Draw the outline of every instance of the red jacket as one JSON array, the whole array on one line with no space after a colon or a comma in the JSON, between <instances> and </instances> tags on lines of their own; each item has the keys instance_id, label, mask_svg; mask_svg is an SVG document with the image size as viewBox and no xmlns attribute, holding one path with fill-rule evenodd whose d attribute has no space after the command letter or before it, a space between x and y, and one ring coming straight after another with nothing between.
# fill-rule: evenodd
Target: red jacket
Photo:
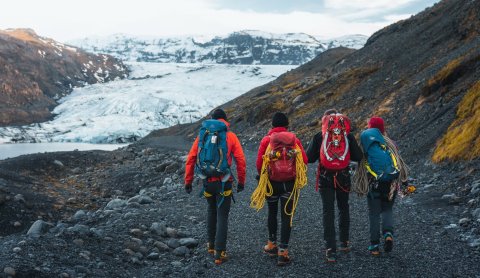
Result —
<instances>
[{"instance_id":1,"label":"red jacket","mask_svg":"<svg viewBox=\"0 0 480 278\"><path fill-rule=\"evenodd\" d=\"M232 154L235 159L238 179L238 183L245 185L246 173L246 162L242 147L238 138L233 132L229 131L228 130L226 139L227 143L228 154L227 152L228 163L231 167L232 161ZM194 142L190 151L189 152L186 162L185 175L184 180L185 184L192 184L194 177L194 173L198 151L198 136ZM229 123L222 119L218 119L223 122L227 125L229 129Z\"/></svg>"},{"instance_id":2,"label":"red jacket","mask_svg":"<svg viewBox=\"0 0 480 278\"><path fill-rule=\"evenodd\" d=\"M256 165L258 173L260 174L263 162L263 156L270 142L270 136L274 133L288 131L288 129L284 127L276 127L271 129L268 133L268 135L264 137L260 143L257 156ZM303 147L300 140L297 137L296 142L296 144L301 148L303 160L306 165L308 162L307 156Z\"/></svg>"}]
</instances>

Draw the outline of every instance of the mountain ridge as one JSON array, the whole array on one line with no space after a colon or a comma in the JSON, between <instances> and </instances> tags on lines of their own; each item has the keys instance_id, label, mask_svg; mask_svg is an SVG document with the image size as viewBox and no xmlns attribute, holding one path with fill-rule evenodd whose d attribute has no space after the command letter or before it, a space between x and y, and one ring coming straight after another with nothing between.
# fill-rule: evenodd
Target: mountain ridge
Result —
<instances>
[{"instance_id":1,"label":"mountain ridge","mask_svg":"<svg viewBox=\"0 0 480 278\"><path fill-rule=\"evenodd\" d=\"M475 82L480 79L480 20L480 5L478 1L459 1L445 0L410 18L383 28L371 36L364 47L358 50L334 49L322 53L315 59L281 76L272 82L256 88L219 107L226 110L232 123L232 127L248 141L257 142L264 134L260 131L270 128L270 119L274 112L281 111L286 112L290 118L291 128L306 140L319 130L319 120L326 109L335 107L350 117L357 128L365 128L368 117L375 115L385 117L390 136L399 141L401 148L407 157L429 159L438 151L437 144L447 133L456 116L457 106L469 90L475 90ZM165 131L154 132L152 136L170 132L194 136L197 125L186 125ZM471 131L474 146L475 144L475 134L479 134L478 128ZM474 112L472 117L479 117Z\"/></svg>"},{"instance_id":2,"label":"mountain ridge","mask_svg":"<svg viewBox=\"0 0 480 278\"><path fill-rule=\"evenodd\" d=\"M307 34L299 33L276 34L254 30L243 30L224 36L209 37L205 36L161 37L139 37L122 34L117 34L107 37L87 38L71 41L72 44L95 53L107 53L124 60L154 62L197 63L253 64L277 65L298 65L307 62L315 57L326 49L342 45L355 48L362 47L368 37L360 35L345 36L330 40L319 39Z\"/></svg>"},{"instance_id":3,"label":"mountain ridge","mask_svg":"<svg viewBox=\"0 0 480 278\"><path fill-rule=\"evenodd\" d=\"M51 111L57 104L57 100L71 92L73 87L78 87L88 84L111 81L117 78L125 78L128 74L128 70L122 62L108 55L98 55L90 54L78 48L60 43L48 38L37 35L32 29L9 29L0 31L0 126L25 124L44 121L52 117Z\"/></svg>"}]
</instances>

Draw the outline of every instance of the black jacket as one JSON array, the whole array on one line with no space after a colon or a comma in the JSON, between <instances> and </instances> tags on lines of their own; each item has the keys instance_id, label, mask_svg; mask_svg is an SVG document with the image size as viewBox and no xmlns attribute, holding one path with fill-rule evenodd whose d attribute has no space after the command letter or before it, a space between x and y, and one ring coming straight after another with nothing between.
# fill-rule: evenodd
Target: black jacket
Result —
<instances>
[{"instance_id":1,"label":"black jacket","mask_svg":"<svg viewBox=\"0 0 480 278\"><path fill-rule=\"evenodd\" d=\"M315 135L310 143L306 152L308 159L308 163L313 163L320 159L320 149L322 142L323 137L321 131ZM347 139L349 140L350 160L357 162L361 161L363 154L354 136L351 133L347 135Z\"/></svg>"}]
</instances>

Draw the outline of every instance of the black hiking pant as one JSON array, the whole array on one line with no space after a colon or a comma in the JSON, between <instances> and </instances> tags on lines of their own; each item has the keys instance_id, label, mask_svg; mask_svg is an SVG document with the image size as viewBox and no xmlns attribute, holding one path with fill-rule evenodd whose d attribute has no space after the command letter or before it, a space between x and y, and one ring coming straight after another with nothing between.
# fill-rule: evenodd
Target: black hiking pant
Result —
<instances>
[{"instance_id":1,"label":"black hiking pant","mask_svg":"<svg viewBox=\"0 0 480 278\"><path fill-rule=\"evenodd\" d=\"M228 229L228 220L232 198L232 183L230 182L225 183L223 191L227 191L230 190L230 196L222 196L222 184L219 180L218 182L205 182L204 187L205 192L204 194L207 200L208 205L207 212L207 225L208 243L214 243L215 250L220 251L226 251L226 245Z\"/></svg>"},{"instance_id":2,"label":"black hiking pant","mask_svg":"<svg viewBox=\"0 0 480 278\"><path fill-rule=\"evenodd\" d=\"M323 216L324 238L326 244L326 248L336 252L336 240L335 217L335 200L336 200L339 213L339 241L344 242L349 241L349 228L350 224L349 201L349 193L351 185L350 180L350 175L348 171L332 172L324 172L319 175L319 188L323 206Z\"/></svg>"},{"instance_id":3,"label":"black hiking pant","mask_svg":"<svg viewBox=\"0 0 480 278\"><path fill-rule=\"evenodd\" d=\"M271 181L273 192L272 196L266 198L268 206L268 222L269 240L273 242L277 242L277 231L278 225L277 218L280 202L281 226L279 248L288 248L289 238L290 240L291 228L290 224L291 220L291 215L286 215L285 209L290 213L293 206L293 202L289 202L287 207L285 208L288 199L294 187L294 181L284 182L277 182Z\"/></svg>"},{"instance_id":4,"label":"black hiking pant","mask_svg":"<svg viewBox=\"0 0 480 278\"><path fill-rule=\"evenodd\" d=\"M372 188L367 196L367 200L369 212L370 232L370 239L372 244L380 244L380 221L381 219L382 234L389 232L393 234L393 206L396 193L391 200L388 199L389 189L390 191L391 182L387 183L380 183L377 188Z\"/></svg>"}]
</instances>

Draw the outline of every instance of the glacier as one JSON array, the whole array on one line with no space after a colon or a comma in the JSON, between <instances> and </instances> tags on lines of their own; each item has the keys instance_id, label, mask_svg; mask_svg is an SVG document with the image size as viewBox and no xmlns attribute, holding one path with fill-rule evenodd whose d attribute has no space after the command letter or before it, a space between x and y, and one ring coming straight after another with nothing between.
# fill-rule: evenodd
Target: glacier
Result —
<instances>
[{"instance_id":1,"label":"glacier","mask_svg":"<svg viewBox=\"0 0 480 278\"><path fill-rule=\"evenodd\" d=\"M74 142L97 143L122 143L135 141L145 136L153 130L167 127L181 123L190 123L202 118L214 108L244 93L253 88L264 84L295 67L287 65L239 65L217 64L189 64L134 62L126 62L131 70L131 76L127 79L75 88L71 94L59 100L59 105L52 111L56 115L52 121L24 126L0 128L0 142Z\"/></svg>"}]
</instances>

